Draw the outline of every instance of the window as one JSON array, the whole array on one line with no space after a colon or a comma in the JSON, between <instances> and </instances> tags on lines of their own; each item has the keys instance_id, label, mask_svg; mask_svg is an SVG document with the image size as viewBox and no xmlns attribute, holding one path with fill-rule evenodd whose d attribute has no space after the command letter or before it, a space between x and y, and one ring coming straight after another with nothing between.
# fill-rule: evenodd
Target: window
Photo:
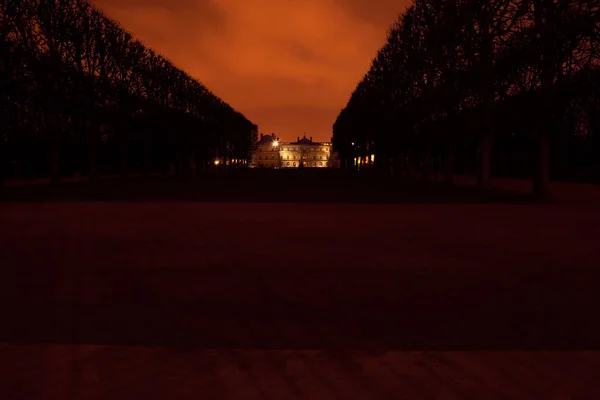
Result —
<instances>
[{"instance_id":1,"label":"window","mask_svg":"<svg viewBox=\"0 0 600 400\"><path fill-rule=\"evenodd\" d=\"M315 161L314 163L313 161L312 166L315 167L316 165Z\"/></svg>"},{"instance_id":2,"label":"window","mask_svg":"<svg viewBox=\"0 0 600 400\"><path fill-rule=\"evenodd\" d=\"M290 158L289 154L287 157L288 161ZM289 166L289 163L288 164Z\"/></svg>"},{"instance_id":3,"label":"window","mask_svg":"<svg viewBox=\"0 0 600 400\"><path fill-rule=\"evenodd\" d=\"M287 166L290 166L290 162L287 162Z\"/></svg>"},{"instance_id":4,"label":"window","mask_svg":"<svg viewBox=\"0 0 600 400\"><path fill-rule=\"evenodd\" d=\"M272 160L276 159L275 158L274 154L273 156L272 154Z\"/></svg>"},{"instance_id":5,"label":"window","mask_svg":"<svg viewBox=\"0 0 600 400\"><path fill-rule=\"evenodd\" d=\"M318 164L321 166L323 166L323 163L321 162Z\"/></svg>"},{"instance_id":6,"label":"window","mask_svg":"<svg viewBox=\"0 0 600 400\"><path fill-rule=\"evenodd\" d=\"M293 166L296 167L296 162L295 163L294 161Z\"/></svg>"},{"instance_id":7,"label":"window","mask_svg":"<svg viewBox=\"0 0 600 400\"><path fill-rule=\"evenodd\" d=\"M319 159L322 160L323 159L322 156L319 156Z\"/></svg>"}]
</instances>

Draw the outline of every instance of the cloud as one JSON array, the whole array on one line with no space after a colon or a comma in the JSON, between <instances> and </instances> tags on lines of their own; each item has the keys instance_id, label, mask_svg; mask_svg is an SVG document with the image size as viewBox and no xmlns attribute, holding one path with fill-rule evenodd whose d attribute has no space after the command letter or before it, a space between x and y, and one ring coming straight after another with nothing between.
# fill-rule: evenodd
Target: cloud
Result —
<instances>
[{"instance_id":1,"label":"cloud","mask_svg":"<svg viewBox=\"0 0 600 400\"><path fill-rule=\"evenodd\" d=\"M390 26L396 20L399 15L409 4L409 0L391 1L357 0L335 0L336 5L350 14L352 18L364 21L378 28Z\"/></svg>"},{"instance_id":2,"label":"cloud","mask_svg":"<svg viewBox=\"0 0 600 400\"><path fill-rule=\"evenodd\" d=\"M94 0L98 5L149 46L168 57L177 65L201 81L217 95L258 124L261 131L278 133L283 139L294 139L304 131L320 140L328 140L331 135L331 127L339 111L346 103L351 92L368 68L371 60L384 42L387 28L406 6L404 1L392 0L378 1L350 0Z\"/></svg>"}]
</instances>

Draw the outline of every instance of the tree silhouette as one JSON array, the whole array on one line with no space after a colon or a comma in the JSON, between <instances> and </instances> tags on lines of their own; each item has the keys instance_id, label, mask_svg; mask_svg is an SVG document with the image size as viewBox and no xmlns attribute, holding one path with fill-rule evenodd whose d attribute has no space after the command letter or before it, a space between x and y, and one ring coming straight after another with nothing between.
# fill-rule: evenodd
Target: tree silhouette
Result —
<instances>
[{"instance_id":1,"label":"tree silhouette","mask_svg":"<svg viewBox=\"0 0 600 400\"><path fill-rule=\"evenodd\" d=\"M416 0L390 28L386 44L380 49L369 70L334 123L334 147L339 151L343 166L350 166L353 158L374 150L380 167L393 168L407 160L409 170L418 170L424 180L429 179L432 156L445 158L446 179L449 183L457 163L464 168L478 158L479 186L487 188L492 170L492 157L501 162L498 168L506 170L508 161L493 150L496 142L528 154L528 160L520 160L524 165L533 161L537 166L535 171L531 171L537 196L546 196L550 162L550 142L555 143L569 131L568 124L593 113L587 110L576 115L569 110L576 99L586 98L593 105L583 87L576 83L581 78L580 71L595 71L598 67L598 13L600 1L596 0ZM528 149L530 140L537 140L537 150ZM588 82L597 78L597 74L590 73ZM555 147L556 154L564 150Z\"/></svg>"},{"instance_id":2,"label":"tree silhouette","mask_svg":"<svg viewBox=\"0 0 600 400\"><path fill-rule=\"evenodd\" d=\"M92 178L118 171L125 177L131 171L143 172L164 171L173 164L180 173L194 164L201 167L209 164L217 154L248 161L256 136L256 126L167 59L147 48L122 28L84 0L0 0L0 32L2 117L2 176L51 176L56 182L62 175L84 170ZM49 162L44 166L37 160L46 158Z\"/></svg>"}]
</instances>

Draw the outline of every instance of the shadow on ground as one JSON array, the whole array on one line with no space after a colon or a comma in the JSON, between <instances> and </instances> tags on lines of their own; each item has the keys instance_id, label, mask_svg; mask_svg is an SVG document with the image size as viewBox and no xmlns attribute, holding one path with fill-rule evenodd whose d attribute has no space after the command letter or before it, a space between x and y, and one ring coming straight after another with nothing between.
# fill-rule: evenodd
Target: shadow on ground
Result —
<instances>
[{"instance_id":1,"label":"shadow on ground","mask_svg":"<svg viewBox=\"0 0 600 400\"><path fill-rule=\"evenodd\" d=\"M366 275L340 278L343 283L331 276L318 276L314 272L292 273L272 273L269 280L257 281L256 274L239 272L229 275L222 273L209 275L191 271L134 271L128 270L97 273L62 272L53 276L42 272L34 282L28 277L9 276L12 288L3 288L3 297L15 298L17 289L23 295L20 302L3 308L3 320L8 322L0 332L0 342L154 346L189 348L254 349L308 349L381 351L396 349L460 350L519 349L537 350L598 349L599 330L589 308L560 294L548 301L549 291L537 300L527 296L523 288L513 289L485 286L462 294L439 283L421 282L416 276L406 285L392 274ZM351 287L371 290L365 294L351 295ZM371 279L371 284L359 284L359 279ZM396 282L385 286L384 279Z\"/></svg>"},{"instance_id":2,"label":"shadow on ground","mask_svg":"<svg viewBox=\"0 0 600 400\"><path fill-rule=\"evenodd\" d=\"M103 179L93 182L86 180L53 184L33 184L10 185L0 189L0 201L21 201L74 202L97 201L186 201L211 202L329 203L419 203L430 204L441 203L535 203L531 195L513 191L497 189L483 193L475 187L453 186L437 183L414 182L404 178L392 179L371 174L358 174L337 170L245 170L236 171L209 172L193 177L159 176Z\"/></svg>"}]
</instances>

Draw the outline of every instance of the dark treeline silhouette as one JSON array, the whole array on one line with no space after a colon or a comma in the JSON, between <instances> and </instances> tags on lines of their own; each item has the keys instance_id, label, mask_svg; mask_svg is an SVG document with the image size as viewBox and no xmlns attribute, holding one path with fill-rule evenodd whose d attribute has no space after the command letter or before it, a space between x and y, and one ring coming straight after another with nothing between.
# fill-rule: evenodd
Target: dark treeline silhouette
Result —
<instances>
[{"instance_id":1,"label":"dark treeline silhouette","mask_svg":"<svg viewBox=\"0 0 600 400\"><path fill-rule=\"evenodd\" d=\"M230 164L246 165L257 137L257 127L168 60L152 51L85 0L0 0L0 133L0 182L7 178L51 177L53 181L79 173L95 178L102 174L120 173L179 172L207 167L217 158Z\"/></svg>"},{"instance_id":2,"label":"dark treeline silhouette","mask_svg":"<svg viewBox=\"0 0 600 400\"><path fill-rule=\"evenodd\" d=\"M334 145L341 155L345 168L357 165L392 170L400 168L419 173L423 180L429 180L431 173L444 171L446 181L451 182L453 172L478 172L480 187L488 187L490 174L518 177L533 177L535 194L546 196L549 176L558 179L600 179L600 107L599 0L416 0L390 28L386 44L380 49L369 70L334 123Z\"/></svg>"}]
</instances>

